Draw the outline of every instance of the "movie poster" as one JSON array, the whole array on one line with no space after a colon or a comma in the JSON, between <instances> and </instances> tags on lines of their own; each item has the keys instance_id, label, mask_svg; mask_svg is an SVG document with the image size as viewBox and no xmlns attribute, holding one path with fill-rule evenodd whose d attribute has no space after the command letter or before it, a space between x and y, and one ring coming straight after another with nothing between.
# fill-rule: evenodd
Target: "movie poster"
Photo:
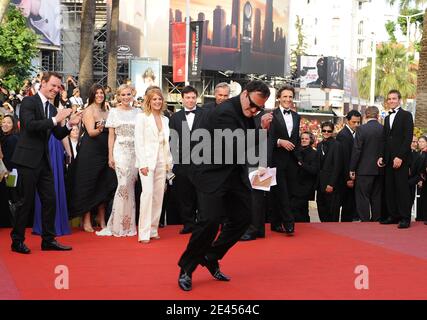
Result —
<instances>
[{"instance_id":1,"label":"movie poster","mask_svg":"<svg viewBox=\"0 0 427 320\"><path fill-rule=\"evenodd\" d=\"M285 71L285 65L288 43L289 0L190 0L190 15L191 21L203 21L202 62L202 68L209 70L231 70L237 73L251 73L283 76ZM185 22L186 0L170 0L170 23L177 22ZM170 38L169 49L172 44Z\"/></svg>"},{"instance_id":2,"label":"movie poster","mask_svg":"<svg viewBox=\"0 0 427 320\"><path fill-rule=\"evenodd\" d=\"M60 0L11 0L10 3L21 9L24 16L27 20L28 25L40 36L40 44L47 46L60 48L61 44L61 28L62 18L61 13Z\"/></svg>"}]
</instances>

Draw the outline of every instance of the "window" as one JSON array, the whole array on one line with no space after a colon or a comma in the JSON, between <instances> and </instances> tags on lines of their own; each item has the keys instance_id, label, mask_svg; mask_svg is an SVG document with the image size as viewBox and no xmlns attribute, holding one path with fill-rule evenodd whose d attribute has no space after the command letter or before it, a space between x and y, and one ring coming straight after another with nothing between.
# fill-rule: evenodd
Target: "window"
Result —
<instances>
[{"instance_id":1,"label":"window","mask_svg":"<svg viewBox=\"0 0 427 320\"><path fill-rule=\"evenodd\" d=\"M359 35L363 35L364 33L364 22L362 21L360 21L358 25L358 33Z\"/></svg>"},{"instance_id":2,"label":"window","mask_svg":"<svg viewBox=\"0 0 427 320\"><path fill-rule=\"evenodd\" d=\"M364 67L364 59L358 58L357 61L357 70L359 70Z\"/></svg>"},{"instance_id":3,"label":"window","mask_svg":"<svg viewBox=\"0 0 427 320\"><path fill-rule=\"evenodd\" d=\"M359 55L362 55L364 51L364 41L363 39L359 39L358 41L358 45L357 52Z\"/></svg>"}]
</instances>

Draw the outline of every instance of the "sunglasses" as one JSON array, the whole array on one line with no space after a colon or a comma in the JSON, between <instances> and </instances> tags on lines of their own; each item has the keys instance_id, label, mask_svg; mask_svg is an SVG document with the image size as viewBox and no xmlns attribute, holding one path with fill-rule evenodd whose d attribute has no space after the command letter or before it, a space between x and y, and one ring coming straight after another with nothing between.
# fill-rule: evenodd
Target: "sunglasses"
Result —
<instances>
[{"instance_id":1,"label":"sunglasses","mask_svg":"<svg viewBox=\"0 0 427 320\"><path fill-rule=\"evenodd\" d=\"M262 111L264 108L264 104L263 106L259 106L252 101L250 97L249 93L247 93L248 101L249 99L250 108L255 109L258 111Z\"/></svg>"},{"instance_id":2,"label":"sunglasses","mask_svg":"<svg viewBox=\"0 0 427 320\"><path fill-rule=\"evenodd\" d=\"M333 133L333 130L322 130L322 133Z\"/></svg>"}]
</instances>

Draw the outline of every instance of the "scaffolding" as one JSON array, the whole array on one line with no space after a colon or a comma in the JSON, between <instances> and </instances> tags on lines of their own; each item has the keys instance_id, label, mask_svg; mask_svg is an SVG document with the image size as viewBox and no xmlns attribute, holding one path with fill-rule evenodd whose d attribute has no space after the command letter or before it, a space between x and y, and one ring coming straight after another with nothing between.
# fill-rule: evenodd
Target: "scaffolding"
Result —
<instances>
[{"instance_id":1,"label":"scaffolding","mask_svg":"<svg viewBox=\"0 0 427 320\"><path fill-rule=\"evenodd\" d=\"M71 75L78 78L80 53L80 37L82 9L83 0L61 0L61 10L63 19L63 23L61 53L61 59L62 69L57 71L65 75ZM93 62L94 81L105 86L107 77L107 0L96 0L95 30L94 35Z\"/></svg>"}]
</instances>

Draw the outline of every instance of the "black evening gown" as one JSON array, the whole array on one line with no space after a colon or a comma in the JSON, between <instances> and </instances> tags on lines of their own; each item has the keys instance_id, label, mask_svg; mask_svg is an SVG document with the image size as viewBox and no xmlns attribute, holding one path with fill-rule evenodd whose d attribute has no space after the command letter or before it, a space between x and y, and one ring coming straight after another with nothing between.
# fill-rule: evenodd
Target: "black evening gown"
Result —
<instances>
[{"instance_id":1,"label":"black evening gown","mask_svg":"<svg viewBox=\"0 0 427 320\"><path fill-rule=\"evenodd\" d=\"M117 180L115 172L108 165L108 129L104 129L102 133L95 137L90 137L87 132L84 132L80 145L78 149L77 156L73 163L72 174L71 178L72 182L71 193L69 207L70 216L75 217L80 216L94 209L103 203L107 204L113 198L117 185Z\"/></svg>"}]
</instances>

